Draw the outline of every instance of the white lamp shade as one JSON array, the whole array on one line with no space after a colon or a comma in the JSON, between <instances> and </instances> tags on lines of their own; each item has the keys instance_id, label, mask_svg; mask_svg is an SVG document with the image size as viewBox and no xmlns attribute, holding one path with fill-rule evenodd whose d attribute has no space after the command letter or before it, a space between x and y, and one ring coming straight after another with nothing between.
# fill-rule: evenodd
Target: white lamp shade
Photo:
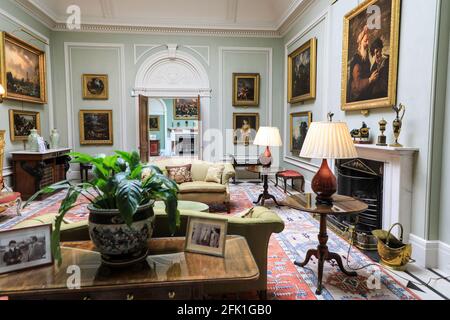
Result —
<instances>
[{"instance_id":1,"label":"white lamp shade","mask_svg":"<svg viewBox=\"0 0 450 320\"><path fill-rule=\"evenodd\" d=\"M254 145L263 146L275 147L279 147L283 145L279 130L277 127L260 127L258 131L254 141Z\"/></svg>"},{"instance_id":2,"label":"white lamp shade","mask_svg":"<svg viewBox=\"0 0 450 320\"><path fill-rule=\"evenodd\" d=\"M0 96L3 96L5 93L5 91L4 87L0 84Z\"/></svg>"},{"instance_id":3,"label":"white lamp shade","mask_svg":"<svg viewBox=\"0 0 450 320\"><path fill-rule=\"evenodd\" d=\"M312 122L308 131L300 155L301 158L320 159L350 159L357 158L358 154L355 147L348 128L347 124L342 122Z\"/></svg>"}]
</instances>

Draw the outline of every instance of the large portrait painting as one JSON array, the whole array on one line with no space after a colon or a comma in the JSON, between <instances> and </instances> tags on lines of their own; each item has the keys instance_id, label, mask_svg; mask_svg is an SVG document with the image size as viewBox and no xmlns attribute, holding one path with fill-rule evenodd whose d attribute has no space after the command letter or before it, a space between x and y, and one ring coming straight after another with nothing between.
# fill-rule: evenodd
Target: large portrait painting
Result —
<instances>
[{"instance_id":1,"label":"large portrait painting","mask_svg":"<svg viewBox=\"0 0 450 320\"><path fill-rule=\"evenodd\" d=\"M26 141L32 129L36 129L39 135L41 134L40 113L38 112L15 110L10 109L9 111L10 137L12 142L19 141Z\"/></svg>"},{"instance_id":2,"label":"large portrait painting","mask_svg":"<svg viewBox=\"0 0 450 320\"><path fill-rule=\"evenodd\" d=\"M342 69L342 110L368 110L374 108L393 107L396 103L399 37L399 29L401 5L401 0L367 0L344 17L343 71Z\"/></svg>"},{"instance_id":3,"label":"large portrait painting","mask_svg":"<svg viewBox=\"0 0 450 320\"><path fill-rule=\"evenodd\" d=\"M173 108L174 110L174 120L200 120L200 108L199 99L195 98L183 98L181 99L175 99Z\"/></svg>"},{"instance_id":4,"label":"large portrait painting","mask_svg":"<svg viewBox=\"0 0 450 320\"><path fill-rule=\"evenodd\" d=\"M304 44L288 56L288 102L292 104L316 98L316 63L317 39L313 38Z\"/></svg>"},{"instance_id":5,"label":"large portrait painting","mask_svg":"<svg viewBox=\"0 0 450 320\"><path fill-rule=\"evenodd\" d=\"M260 86L260 74L248 73L233 73L233 106L243 106L241 107L249 106L259 106Z\"/></svg>"},{"instance_id":6,"label":"large portrait painting","mask_svg":"<svg viewBox=\"0 0 450 320\"><path fill-rule=\"evenodd\" d=\"M80 110L79 116L80 138L80 145L112 145L113 143L112 110Z\"/></svg>"},{"instance_id":7,"label":"large portrait painting","mask_svg":"<svg viewBox=\"0 0 450 320\"><path fill-rule=\"evenodd\" d=\"M242 144L246 146L252 144L256 136L257 132L259 128L259 113L234 113L233 116L234 141L234 144Z\"/></svg>"},{"instance_id":8,"label":"large portrait painting","mask_svg":"<svg viewBox=\"0 0 450 320\"><path fill-rule=\"evenodd\" d=\"M299 113L295 113L290 115L290 150L293 155L298 156L300 153L306 138L307 133L312 121L312 112L301 112Z\"/></svg>"},{"instance_id":9,"label":"large portrait painting","mask_svg":"<svg viewBox=\"0 0 450 320\"><path fill-rule=\"evenodd\" d=\"M45 52L35 47L30 45L19 39L3 31L0 35L0 67L1 73L0 82L3 86L5 90L5 98L10 99L28 102L43 104L47 103L46 90L46 79Z\"/></svg>"}]
</instances>

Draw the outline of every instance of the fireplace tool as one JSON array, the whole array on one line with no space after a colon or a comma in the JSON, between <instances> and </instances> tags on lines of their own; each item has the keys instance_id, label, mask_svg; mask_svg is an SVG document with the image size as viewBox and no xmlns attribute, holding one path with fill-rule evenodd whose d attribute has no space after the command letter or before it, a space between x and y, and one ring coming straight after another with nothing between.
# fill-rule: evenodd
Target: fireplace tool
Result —
<instances>
[{"instance_id":1,"label":"fireplace tool","mask_svg":"<svg viewBox=\"0 0 450 320\"><path fill-rule=\"evenodd\" d=\"M371 232L378 240L377 248L379 254L381 258L381 264L390 268L397 271L405 271L408 263L412 261L411 257L412 253L412 248L411 244L407 244L403 243L403 227L400 223L396 223L388 231L382 230L375 230ZM399 226L401 232L400 239L398 239L390 233L395 226Z\"/></svg>"}]
</instances>

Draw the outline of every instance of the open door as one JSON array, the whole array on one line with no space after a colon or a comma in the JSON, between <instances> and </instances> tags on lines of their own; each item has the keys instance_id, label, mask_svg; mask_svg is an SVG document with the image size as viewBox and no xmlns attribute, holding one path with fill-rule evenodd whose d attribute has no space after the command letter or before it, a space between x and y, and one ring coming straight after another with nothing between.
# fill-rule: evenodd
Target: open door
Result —
<instances>
[{"instance_id":1,"label":"open door","mask_svg":"<svg viewBox=\"0 0 450 320\"><path fill-rule=\"evenodd\" d=\"M140 158L143 163L149 163L149 128L148 117L149 113L148 106L148 97L139 94L139 142Z\"/></svg>"}]
</instances>

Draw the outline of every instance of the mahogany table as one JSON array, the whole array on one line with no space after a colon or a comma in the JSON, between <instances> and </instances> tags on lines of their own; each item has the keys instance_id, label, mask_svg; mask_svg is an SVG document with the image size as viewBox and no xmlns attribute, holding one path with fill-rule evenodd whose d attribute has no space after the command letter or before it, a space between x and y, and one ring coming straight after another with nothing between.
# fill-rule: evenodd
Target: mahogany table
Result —
<instances>
[{"instance_id":1,"label":"mahogany table","mask_svg":"<svg viewBox=\"0 0 450 320\"><path fill-rule=\"evenodd\" d=\"M258 198L258 200L253 204L259 204L261 201L261 205L264 206L265 202L265 200L273 200L277 206L281 206L280 205L275 197L269 193L268 181L269 175L274 175L281 171L285 170L281 168L271 167L267 168L259 165L254 165L256 166L250 166L245 169L250 172L259 174L262 176L263 180L263 192Z\"/></svg>"},{"instance_id":2,"label":"mahogany table","mask_svg":"<svg viewBox=\"0 0 450 320\"><path fill-rule=\"evenodd\" d=\"M295 264L301 267L306 267L313 255L319 260L318 269L318 281L316 293L318 295L322 294L322 282L324 262L334 260L336 261L341 271L348 276L357 276L357 273L352 271L347 271L344 267L341 256L337 253L329 252L327 244L328 239L327 230L327 215L355 215L363 212L368 209L368 205L362 202L350 197L338 195L333 195L333 205L331 206L316 203L316 195L308 193L290 196L283 201L283 204L297 210L320 215L320 231L318 236L319 244L317 249L312 249L307 252L304 262L296 261Z\"/></svg>"}]
</instances>

